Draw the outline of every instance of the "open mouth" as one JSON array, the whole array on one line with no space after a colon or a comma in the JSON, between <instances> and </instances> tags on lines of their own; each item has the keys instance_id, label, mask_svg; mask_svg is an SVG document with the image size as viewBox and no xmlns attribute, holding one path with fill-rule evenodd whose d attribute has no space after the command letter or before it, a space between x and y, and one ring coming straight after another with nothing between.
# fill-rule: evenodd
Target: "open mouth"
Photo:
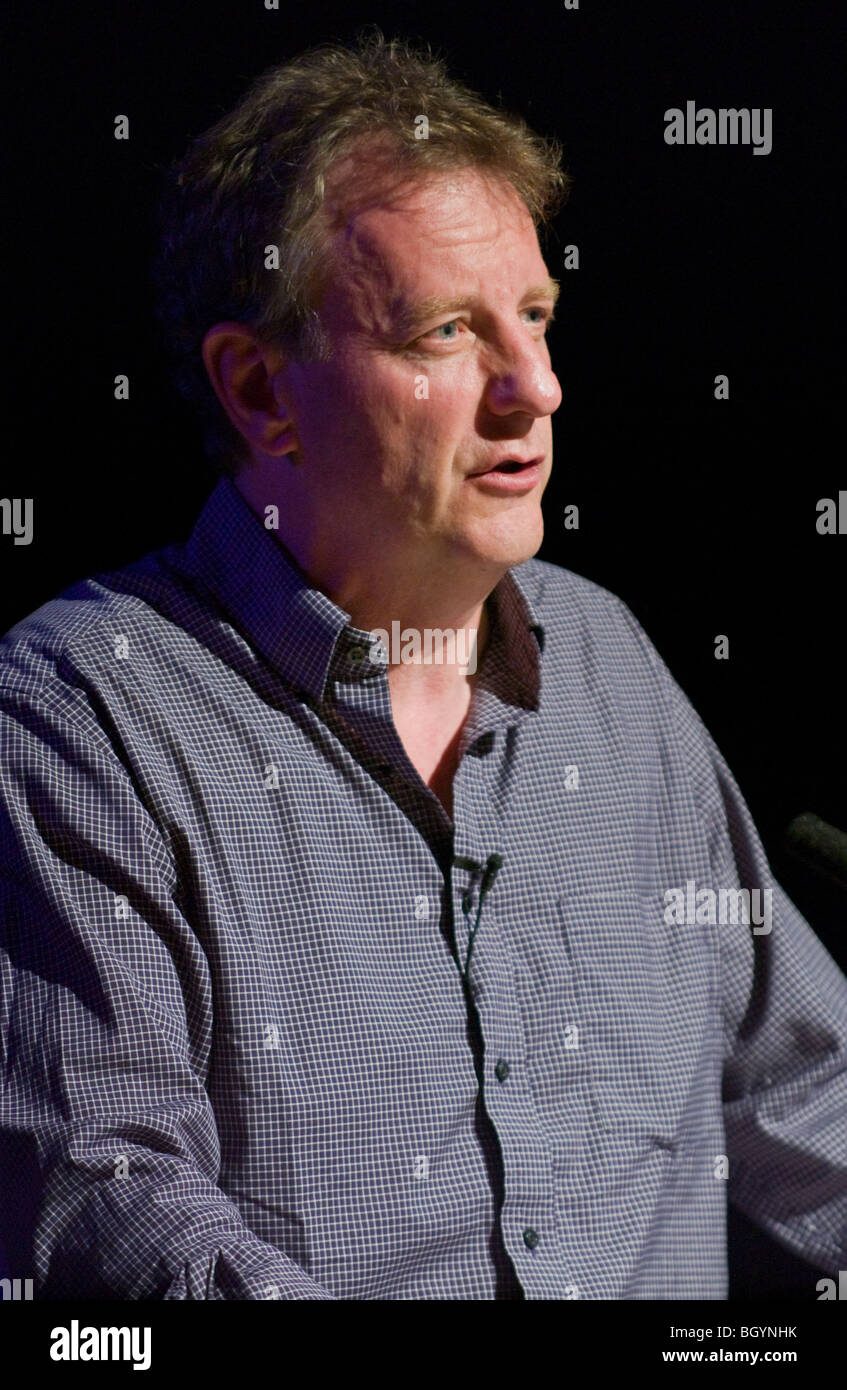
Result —
<instances>
[{"instance_id":1,"label":"open mouth","mask_svg":"<svg viewBox=\"0 0 847 1390\"><path fill-rule=\"evenodd\" d=\"M537 466L539 459L522 462L512 459L507 459L494 467L468 476L475 477L484 477L499 474L516 474L524 472Z\"/></svg>"}]
</instances>

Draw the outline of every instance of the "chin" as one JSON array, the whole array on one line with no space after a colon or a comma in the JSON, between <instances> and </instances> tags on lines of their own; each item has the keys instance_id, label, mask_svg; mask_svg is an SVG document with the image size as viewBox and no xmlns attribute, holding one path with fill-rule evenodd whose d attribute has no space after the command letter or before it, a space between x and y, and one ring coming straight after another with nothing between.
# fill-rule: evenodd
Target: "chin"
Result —
<instances>
[{"instance_id":1,"label":"chin","mask_svg":"<svg viewBox=\"0 0 847 1390\"><path fill-rule=\"evenodd\" d=\"M472 534L468 536L468 542L478 558L505 569L521 563L535 555L542 544L544 533L544 521L540 505L536 503L530 506L510 509L497 518L489 518L487 522L474 526Z\"/></svg>"}]
</instances>

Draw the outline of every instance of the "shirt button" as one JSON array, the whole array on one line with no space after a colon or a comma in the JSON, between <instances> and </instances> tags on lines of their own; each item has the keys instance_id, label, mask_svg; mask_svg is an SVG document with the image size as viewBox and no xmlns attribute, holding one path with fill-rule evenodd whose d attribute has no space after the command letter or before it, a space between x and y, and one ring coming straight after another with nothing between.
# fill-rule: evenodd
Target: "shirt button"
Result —
<instances>
[{"instance_id":1,"label":"shirt button","mask_svg":"<svg viewBox=\"0 0 847 1390\"><path fill-rule=\"evenodd\" d=\"M350 647L348 654L348 659L351 664L355 666L362 666L369 658L369 649L362 645L355 645Z\"/></svg>"},{"instance_id":2,"label":"shirt button","mask_svg":"<svg viewBox=\"0 0 847 1390\"><path fill-rule=\"evenodd\" d=\"M526 1245L529 1249L534 1249L539 1242L540 1237L536 1231L532 1228L527 1228L523 1233L523 1238Z\"/></svg>"},{"instance_id":3,"label":"shirt button","mask_svg":"<svg viewBox=\"0 0 847 1390\"><path fill-rule=\"evenodd\" d=\"M508 1062L504 1059L500 1059L495 1066L495 1074L498 1080L502 1082L507 1078L510 1072L510 1068Z\"/></svg>"}]
</instances>

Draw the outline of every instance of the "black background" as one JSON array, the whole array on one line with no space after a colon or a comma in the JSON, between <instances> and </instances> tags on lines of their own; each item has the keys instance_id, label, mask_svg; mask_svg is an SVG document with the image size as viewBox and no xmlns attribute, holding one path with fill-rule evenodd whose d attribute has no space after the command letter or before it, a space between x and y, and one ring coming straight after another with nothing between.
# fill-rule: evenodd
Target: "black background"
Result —
<instances>
[{"instance_id":1,"label":"black background","mask_svg":"<svg viewBox=\"0 0 847 1390\"><path fill-rule=\"evenodd\" d=\"M834 4L597 2L492 5L466 2L311 4L161 2L154 4L13 5L7 12L7 80L11 101L4 181L11 242L6 261L6 344L10 354L1 494L34 499L34 540L26 547L0 536L0 632L81 576L127 562L186 533L215 480L203 458L199 431L169 385L157 340L147 277L160 168L233 104L260 70L326 38L351 39L364 23L377 22L386 34L431 40L454 75L562 140L574 188L544 252L564 291L550 343L565 399L554 421L556 460L544 501L546 534L540 557L578 571L619 594L633 610L712 732L743 790L778 877L835 957L847 965L844 894L786 856L781 835L794 815L809 809L847 830L843 661L847 537L816 534L816 502L847 488L841 421L840 323L843 310L843 10ZM733 1215L730 1223L733 1298L769 1295L814 1299L814 1272ZM703 107L773 108L773 148L665 146L664 111L690 100ZM564 246L579 245L580 270L563 270ZM112 138L116 114L130 117L130 141ZM578 504L580 531L563 530L563 509ZM112 399L118 373L130 377L130 401ZM730 400L713 399L716 374L729 374ZM730 660L714 660L715 635L729 637Z\"/></svg>"}]
</instances>

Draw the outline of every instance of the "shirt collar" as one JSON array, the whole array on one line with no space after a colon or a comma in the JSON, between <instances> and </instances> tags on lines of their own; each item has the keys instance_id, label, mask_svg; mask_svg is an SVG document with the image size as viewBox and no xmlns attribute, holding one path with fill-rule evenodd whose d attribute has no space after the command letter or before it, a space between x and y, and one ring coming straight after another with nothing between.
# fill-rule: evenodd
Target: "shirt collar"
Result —
<instances>
[{"instance_id":1,"label":"shirt collar","mask_svg":"<svg viewBox=\"0 0 847 1390\"><path fill-rule=\"evenodd\" d=\"M182 568L193 583L205 589L246 639L267 659L283 678L318 704L323 702L328 682L334 679L378 679L382 668L362 659L362 648L370 646L370 634L351 625L351 615L310 583L276 531L266 527L228 476L219 479L202 509L182 552ZM525 566L515 566L504 575L489 597L490 633L482 665L499 682L501 698L537 709L540 678L539 654L543 647L543 627L532 605L539 586Z\"/></svg>"}]
</instances>

